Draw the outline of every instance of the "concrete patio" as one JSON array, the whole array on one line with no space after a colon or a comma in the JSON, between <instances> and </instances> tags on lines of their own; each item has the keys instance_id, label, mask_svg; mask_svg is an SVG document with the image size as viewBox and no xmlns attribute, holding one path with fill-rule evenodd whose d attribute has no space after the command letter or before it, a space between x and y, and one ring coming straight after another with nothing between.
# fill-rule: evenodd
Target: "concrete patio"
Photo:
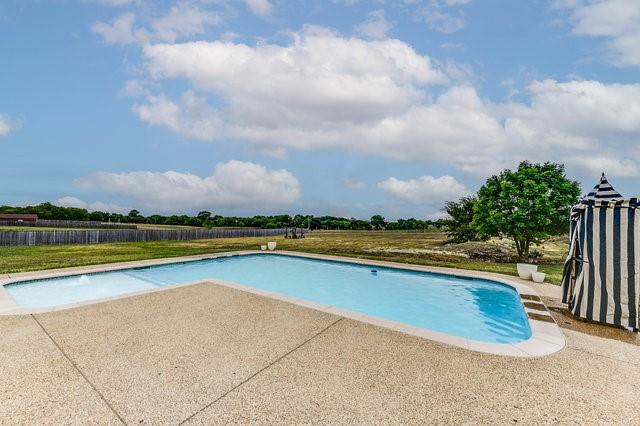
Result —
<instances>
[{"instance_id":1,"label":"concrete patio","mask_svg":"<svg viewBox=\"0 0 640 426\"><path fill-rule=\"evenodd\" d=\"M205 283L44 314L0 317L0 417L3 423L152 424L305 423L422 423L426 422L637 423L640 417L636 394L640 380L640 349L637 345L565 329L567 347L556 355L540 358L513 358L477 353L276 300L209 283Z\"/></svg>"}]
</instances>

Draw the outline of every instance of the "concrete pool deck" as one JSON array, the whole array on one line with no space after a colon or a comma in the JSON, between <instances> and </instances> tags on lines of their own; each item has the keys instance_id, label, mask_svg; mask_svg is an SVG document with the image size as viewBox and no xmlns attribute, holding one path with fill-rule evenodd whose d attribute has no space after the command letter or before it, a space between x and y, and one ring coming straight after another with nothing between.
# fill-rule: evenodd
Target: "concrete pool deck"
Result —
<instances>
[{"instance_id":1,"label":"concrete pool deck","mask_svg":"<svg viewBox=\"0 0 640 426\"><path fill-rule=\"evenodd\" d=\"M638 423L637 386L640 381L640 349L631 344L566 330L567 348L553 355L540 358L512 358L478 353L215 284L204 283L48 313L0 317L0 419L9 423L141 424L316 423L331 424L362 423L488 422L565 423Z\"/></svg>"},{"instance_id":2,"label":"concrete pool deck","mask_svg":"<svg viewBox=\"0 0 640 426\"><path fill-rule=\"evenodd\" d=\"M562 333L536 291L529 286L527 282L498 274L407 264L297 252L285 252L240 251L242 252L227 252L183 258L163 259L105 265L84 267L61 270L28 272L0 279L0 315L32 314L63 310L152 292L163 291L169 288L196 284L205 281L268 297L379 326L428 339L475 351L508 356L529 357L550 355L563 349L566 342ZM365 265L369 267L386 267L403 270L442 274L460 277L489 279L495 283L507 285L518 293L531 330L531 335L527 340L505 344L481 341L447 334L365 314L346 310L336 306L325 305L296 297L270 292L246 285L214 279L183 283L169 286L122 294L102 299L91 300L43 308L29 308L18 305L5 289L5 285L21 280L29 280L112 271L126 268L155 266L172 263L247 255L253 254L268 255L282 254L295 257L318 260L327 260Z\"/></svg>"}]
</instances>

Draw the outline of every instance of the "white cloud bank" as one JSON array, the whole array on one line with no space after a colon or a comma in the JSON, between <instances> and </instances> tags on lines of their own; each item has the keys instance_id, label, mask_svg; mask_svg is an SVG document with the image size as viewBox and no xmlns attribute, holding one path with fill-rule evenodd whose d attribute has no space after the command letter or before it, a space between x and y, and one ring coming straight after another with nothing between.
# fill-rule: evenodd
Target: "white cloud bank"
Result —
<instances>
[{"instance_id":1,"label":"white cloud bank","mask_svg":"<svg viewBox=\"0 0 640 426\"><path fill-rule=\"evenodd\" d=\"M262 211L290 205L300 197L300 186L298 180L288 170L268 170L264 166L252 163L232 160L226 163L218 164L211 176L205 177L173 171L161 172L139 171L124 173L113 173L101 172L78 179L74 184L83 188L98 188L112 194L129 198L146 209L161 212L191 211L198 208L212 208L258 210Z\"/></svg>"},{"instance_id":2,"label":"white cloud bank","mask_svg":"<svg viewBox=\"0 0 640 426\"><path fill-rule=\"evenodd\" d=\"M457 82L446 66L442 68L404 42L394 39L366 40L355 37L346 37L325 28L308 27L294 34L286 45L259 43L253 46L225 41L154 44L143 47L147 79L160 88L165 80L184 80L192 86L177 100L160 93L143 96L133 108L140 119L154 126L162 126L189 137L206 141L227 140L248 141L261 151L283 156L287 150L336 149L378 155L397 160L431 164L449 164L463 171L483 176L523 160L564 162L573 172L597 174L604 169L612 176L639 176L640 170L630 158L637 158L638 150L635 143L640 137L640 84L606 84L595 81L533 81L526 90L527 102L494 104L483 100L471 84Z\"/></svg>"},{"instance_id":3,"label":"white cloud bank","mask_svg":"<svg viewBox=\"0 0 640 426\"><path fill-rule=\"evenodd\" d=\"M59 206L66 207L72 207L85 209L91 212L94 211L98 211L112 213L119 213L124 214L128 213L131 209L114 204L98 202L89 203L72 196L65 196L57 200L55 204Z\"/></svg>"},{"instance_id":4,"label":"white cloud bank","mask_svg":"<svg viewBox=\"0 0 640 426\"><path fill-rule=\"evenodd\" d=\"M464 185L451 176L443 176L439 177L427 176L423 176L416 179L402 180L392 177L378 183L378 187L390 194L398 200L412 204L417 204L441 207L447 201L456 200L463 196L467 195L471 192Z\"/></svg>"},{"instance_id":5,"label":"white cloud bank","mask_svg":"<svg viewBox=\"0 0 640 426\"><path fill-rule=\"evenodd\" d=\"M607 40L607 45L612 55L611 59L616 64L622 66L640 66L640 3L636 0L554 0L554 4L560 8L568 8L571 12L571 23L573 27L573 33L577 35L602 38Z\"/></svg>"},{"instance_id":6,"label":"white cloud bank","mask_svg":"<svg viewBox=\"0 0 640 426\"><path fill-rule=\"evenodd\" d=\"M21 126L21 122L12 118L6 114L0 113L0 137L6 136L13 131L19 129Z\"/></svg>"}]
</instances>

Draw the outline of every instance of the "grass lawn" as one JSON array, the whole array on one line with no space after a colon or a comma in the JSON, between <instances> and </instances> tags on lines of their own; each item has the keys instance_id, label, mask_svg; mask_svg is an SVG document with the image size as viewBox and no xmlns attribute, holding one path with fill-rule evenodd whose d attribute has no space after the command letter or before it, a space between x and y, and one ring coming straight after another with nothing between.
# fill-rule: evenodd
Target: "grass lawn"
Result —
<instances>
[{"instance_id":1,"label":"grass lawn","mask_svg":"<svg viewBox=\"0 0 640 426\"><path fill-rule=\"evenodd\" d=\"M281 237L269 240L276 240L279 248L288 250L399 262L487 271L516 275L515 264L487 262L470 259L464 254L469 245L444 245L445 235L439 232L413 233L400 232L344 231L315 231L302 240L286 240ZM23 247L0 247L0 273L7 273L117 262L191 255L243 249L255 249L266 242L268 238L231 238L225 239L84 245L70 245ZM556 284L560 284L562 272L562 260L566 247L563 238L558 238L538 248L544 253L546 258L557 263L541 265L539 269L547 274L547 281ZM473 244L510 245L506 241L494 241Z\"/></svg>"}]
</instances>

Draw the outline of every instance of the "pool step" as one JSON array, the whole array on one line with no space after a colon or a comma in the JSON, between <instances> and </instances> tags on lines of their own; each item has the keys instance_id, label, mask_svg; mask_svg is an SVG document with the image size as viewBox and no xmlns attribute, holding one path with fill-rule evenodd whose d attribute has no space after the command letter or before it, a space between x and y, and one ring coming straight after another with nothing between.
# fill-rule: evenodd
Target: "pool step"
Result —
<instances>
[{"instance_id":1,"label":"pool step","mask_svg":"<svg viewBox=\"0 0 640 426\"><path fill-rule=\"evenodd\" d=\"M520 296L526 312L529 319L552 323L555 323L555 321L549 312L546 306L542 301L540 297L535 295L531 295L521 294Z\"/></svg>"}]
</instances>

